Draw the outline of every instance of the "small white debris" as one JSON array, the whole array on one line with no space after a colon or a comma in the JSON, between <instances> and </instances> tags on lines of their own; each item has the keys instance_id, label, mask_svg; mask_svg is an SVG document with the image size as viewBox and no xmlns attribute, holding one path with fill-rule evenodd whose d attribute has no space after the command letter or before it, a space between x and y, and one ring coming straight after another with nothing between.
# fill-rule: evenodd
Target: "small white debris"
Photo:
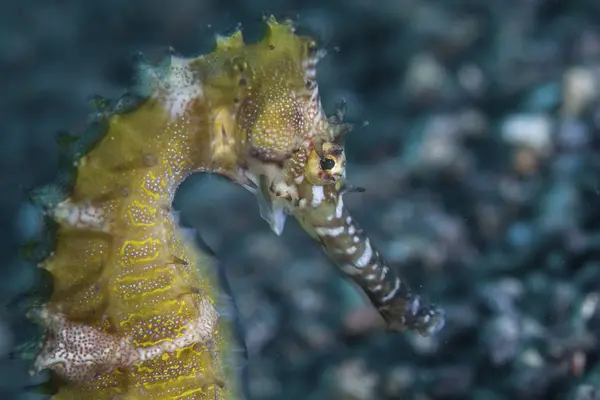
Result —
<instances>
[{"instance_id":1,"label":"small white debris","mask_svg":"<svg viewBox=\"0 0 600 400\"><path fill-rule=\"evenodd\" d=\"M94 206L88 203L73 203L69 198L60 203L52 210L52 214L56 221L69 227L98 230L106 230L106 222L103 208Z\"/></svg>"},{"instance_id":2,"label":"small white debris","mask_svg":"<svg viewBox=\"0 0 600 400\"><path fill-rule=\"evenodd\" d=\"M441 92L448 83L449 78L447 72L442 64L430 53L425 53L414 56L410 61L407 72L404 78L404 89L410 97L418 97L424 94L437 94Z\"/></svg>"},{"instance_id":3,"label":"small white debris","mask_svg":"<svg viewBox=\"0 0 600 400\"><path fill-rule=\"evenodd\" d=\"M585 67L575 67L567 70L563 77L563 101L562 114L569 116L579 116L585 109L598 95L598 81L596 73Z\"/></svg>"},{"instance_id":4,"label":"small white debris","mask_svg":"<svg viewBox=\"0 0 600 400\"><path fill-rule=\"evenodd\" d=\"M551 136L553 127L553 121L548 115L542 114L518 114L510 117L505 121L502 127L502 138L507 142L519 146L525 146L533 149L540 153L546 154L552 149L552 140Z\"/></svg>"}]
</instances>

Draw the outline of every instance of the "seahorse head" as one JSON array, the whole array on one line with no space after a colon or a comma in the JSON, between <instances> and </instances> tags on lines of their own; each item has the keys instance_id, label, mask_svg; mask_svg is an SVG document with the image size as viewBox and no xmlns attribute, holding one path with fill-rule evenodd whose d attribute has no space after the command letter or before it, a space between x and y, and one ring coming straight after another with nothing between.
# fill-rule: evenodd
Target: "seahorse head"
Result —
<instances>
[{"instance_id":1,"label":"seahorse head","mask_svg":"<svg viewBox=\"0 0 600 400\"><path fill-rule=\"evenodd\" d=\"M308 207L316 207L327 197L335 202L340 199L343 191L347 190L346 177L345 137L353 125L342 121L346 103L342 103L334 115L328 118L323 117L313 128L311 133L303 137L303 144L287 158L270 169L266 169L268 177L264 181L258 180L260 188L257 192L261 214L270 224L275 233L281 234L287 215L297 215Z\"/></svg>"},{"instance_id":2,"label":"seahorse head","mask_svg":"<svg viewBox=\"0 0 600 400\"><path fill-rule=\"evenodd\" d=\"M261 214L277 234L281 233L287 216L306 203L306 195L307 185L316 187L315 193L319 192L323 186L341 184L345 178L344 138L352 125L343 122L344 104L331 116L327 117L321 104L316 76L316 65L328 52L319 48L313 39L294 35L294 25L289 21L280 24L271 18L267 20L268 35L250 50L232 54L232 47L224 44L239 40L241 34L237 33L229 39L219 39L217 45L221 56L231 61L233 73L226 76L237 105L229 115L234 115L234 126L223 128L223 124L215 124L213 140L222 142L223 135L234 135L238 144L235 152L239 169L233 178L238 183L257 194Z\"/></svg>"}]
</instances>

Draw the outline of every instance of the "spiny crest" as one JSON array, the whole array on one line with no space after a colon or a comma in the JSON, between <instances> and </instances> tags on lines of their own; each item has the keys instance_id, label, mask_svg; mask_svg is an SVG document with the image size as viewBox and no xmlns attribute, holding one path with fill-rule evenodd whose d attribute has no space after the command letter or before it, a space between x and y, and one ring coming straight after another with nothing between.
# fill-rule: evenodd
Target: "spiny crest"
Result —
<instances>
[{"instance_id":1,"label":"spiny crest","mask_svg":"<svg viewBox=\"0 0 600 400\"><path fill-rule=\"evenodd\" d=\"M285 19L280 22L279 23L273 14L263 16L263 20L267 25L269 32L272 34L278 31L283 32L286 34L290 35L294 33L296 29L295 22L291 19Z\"/></svg>"},{"instance_id":2,"label":"spiny crest","mask_svg":"<svg viewBox=\"0 0 600 400\"><path fill-rule=\"evenodd\" d=\"M350 122L345 120L345 116L347 112L347 104L345 99L342 99L336 110L328 119L328 132L330 140L339 144L343 145L345 138L348 133L356 128L363 128L369 125L367 120L360 123Z\"/></svg>"},{"instance_id":3,"label":"spiny crest","mask_svg":"<svg viewBox=\"0 0 600 400\"><path fill-rule=\"evenodd\" d=\"M171 48L169 54L156 65L151 65L140 52L137 57L136 93L144 98L153 97L160 99L173 119L183 116L190 106L196 102L205 100L207 85L230 86L225 90L239 90L230 85L252 87L248 74L259 71L273 61L289 58L302 73L304 80L293 84L299 86L293 90L304 96L301 92L308 91L309 103L316 103L306 110L309 117L316 120L320 116L319 109L318 91L316 83L316 63L327 54L324 49L319 50L315 41L309 38L295 35L295 26L291 20L277 21L272 15L264 18L267 29L266 35L256 44L244 44L241 24L229 35L215 35L215 51L195 58L178 57ZM224 77L223 67L228 68L233 67L230 83L215 77L214 69ZM270 72L265 78L280 74L285 75L291 73L287 78L293 79L294 72L285 68L278 68Z\"/></svg>"},{"instance_id":4,"label":"spiny crest","mask_svg":"<svg viewBox=\"0 0 600 400\"><path fill-rule=\"evenodd\" d=\"M241 25L238 25L232 34L228 36L224 35L216 34L215 37L216 47L216 51L227 51L244 47L244 41L242 32Z\"/></svg>"},{"instance_id":5,"label":"spiny crest","mask_svg":"<svg viewBox=\"0 0 600 400\"><path fill-rule=\"evenodd\" d=\"M193 67L194 59L189 59L175 55L171 50L169 56L164 58L157 66L152 66L144 60L143 54L139 59L137 78L136 92L143 97L154 97L163 103L165 109L169 114L172 120L183 116L192 104L197 101L203 99L204 95L203 85L199 78L197 71Z\"/></svg>"}]
</instances>

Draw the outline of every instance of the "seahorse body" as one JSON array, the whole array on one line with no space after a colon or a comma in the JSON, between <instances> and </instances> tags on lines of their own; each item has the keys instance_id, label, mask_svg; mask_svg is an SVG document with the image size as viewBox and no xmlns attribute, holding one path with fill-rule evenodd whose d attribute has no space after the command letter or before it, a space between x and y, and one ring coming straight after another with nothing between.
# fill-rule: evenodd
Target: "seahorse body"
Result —
<instances>
[{"instance_id":1,"label":"seahorse body","mask_svg":"<svg viewBox=\"0 0 600 400\"><path fill-rule=\"evenodd\" d=\"M231 374L222 371L230 342L228 329L215 307L217 287L208 267L209 262L179 231L170 206L177 188L188 175L200 171L222 174L258 195L261 213L278 235L282 231L286 215L294 215L310 235L317 239L335 264L361 284L393 329L415 328L427 335L443 325L442 312L422 305L381 258L343 206L342 196L348 189L345 182L344 136L350 126L342 121L341 113L326 119L319 100L315 66L323 54L312 39L295 35L291 22L279 23L269 18L267 35L257 44L244 44L240 30L228 37L218 37L216 51L196 58L169 57L166 64L156 68L141 62L136 94L144 97L142 104L124 113L108 112L108 133L76 162L77 178L68 197L48 210L59 225L54 252L41 264L54 276L54 291L50 301L35 313L48 331L35 365L37 370L50 369L65 381L55 399L224 399L238 396Z\"/></svg>"},{"instance_id":2,"label":"seahorse body","mask_svg":"<svg viewBox=\"0 0 600 400\"><path fill-rule=\"evenodd\" d=\"M35 365L37 369L50 368L68 382L55 398L125 398L129 399L212 398L227 397L219 362L219 354L225 351L224 333L219 330L218 317L213 300L216 294L206 260L180 235L170 208L176 188L192 172L202 167L202 153L196 144L207 142L203 129L190 118L178 116L186 96L199 96L196 88L160 99L149 99L134 112L110 116L108 133L78 162L76 182L69 197L50 211L59 224L55 251L42 265L54 276L54 291L49 302L38 314L49 329L47 339ZM186 77L180 76L181 81L172 82L171 90L179 90Z\"/></svg>"}]
</instances>

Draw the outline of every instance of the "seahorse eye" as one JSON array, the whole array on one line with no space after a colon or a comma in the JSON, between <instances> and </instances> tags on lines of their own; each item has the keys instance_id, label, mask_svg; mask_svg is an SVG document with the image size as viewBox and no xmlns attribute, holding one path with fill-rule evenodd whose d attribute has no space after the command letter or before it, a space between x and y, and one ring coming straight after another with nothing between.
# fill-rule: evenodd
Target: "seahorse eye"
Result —
<instances>
[{"instance_id":1,"label":"seahorse eye","mask_svg":"<svg viewBox=\"0 0 600 400\"><path fill-rule=\"evenodd\" d=\"M327 171L332 170L335 166L336 163L334 159L330 158L325 158L320 161L320 166L322 170Z\"/></svg>"}]
</instances>

